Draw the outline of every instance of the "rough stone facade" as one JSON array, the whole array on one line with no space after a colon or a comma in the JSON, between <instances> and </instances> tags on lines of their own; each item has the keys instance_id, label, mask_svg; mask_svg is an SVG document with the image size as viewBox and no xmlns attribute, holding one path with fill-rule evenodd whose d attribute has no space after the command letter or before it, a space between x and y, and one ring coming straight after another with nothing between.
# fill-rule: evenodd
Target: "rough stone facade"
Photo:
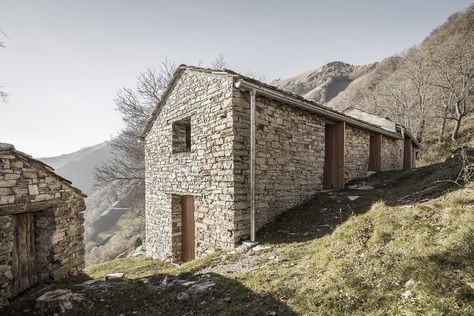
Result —
<instances>
[{"instance_id":1,"label":"rough stone facade","mask_svg":"<svg viewBox=\"0 0 474 316\"><path fill-rule=\"evenodd\" d=\"M366 177L368 173L370 146L370 134L368 131L353 127L349 125L346 125L346 135L345 158L345 176L346 182L354 179Z\"/></svg>"},{"instance_id":2,"label":"rough stone facade","mask_svg":"<svg viewBox=\"0 0 474 316\"><path fill-rule=\"evenodd\" d=\"M0 144L0 306L6 303L12 296L11 286L15 279L12 253L14 245L15 233L13 224L16 220L16 216L27 214L32 217L34 241L34 279L38 281L61 278L69 274L73 274L83 269L84 265L83 224L83 211L85 211L84 196L80 191L72 187L68 181L54 174L53 169L23 153L16 151L12 145Z\"/></svg>"},{"instance_id":3,"label":"rough stone facade","mask_svg":"<svg viewBox=\"0 0 474 316\"><path fill-rule=\"evenodd\" d=\"M386 171L387 170L399 170L403 169L403 159L404 141L396 139L389 138L384 136L382 139L382 170Z\"/></svg>"},{"instance_id":4,"label":"rough stone facade","mask_svg":"<svg viewBox=\"0 0 474 316\"><path fill-rule=\"evenodd\" d=\"M232 79L221 75L211 75L193 72L183 74L164 104L146 139L145 153L146 175L146 248L148 256L162 259L171 257L180 260L181 228L179 202L178 198L182 195L193 195L195 199L195 221L196 255L200 256L217 248L230 249L234 244L233 232L234 228L234 187L233 162L234 138L232 96ZM173 153L173 123L190 117L191 133L191 150Z\"/></svg>"},{"instance_id":5,"label":"rough stone facade","mask_svg":"<svg viewBox=\"0 0 474 316\"><path fill-rule=\"evenodd\" d=\"M174 80L166 96L153 115L149 128L145 127L146 205L146 254L154 258L180 260L183 244L182 217L180 201L182 196L194 196L195 253L198 257L218 249L228 250L249 236L250 200L249 182L250 168L250 118L249 93L234 87L239 77L235 73L206 71L185 68ZM272 221L277 215L309 199L322 189L325 158L325 132L326 118L309 111L258 94L256 102L256 228ZM368 171L371 131L346 123L345 136L344 169L345 181L366 176ZM404 141L384 137L382 152L383 169L402 169L403 156L399 152L399 146Z\"/></svg>"},{"instance_id":6,"label":"rough stone facade","mask_svg":"<svg viewBox=\"0 0 474 316\"><path fill-rule=\"evenodd\" d=\"M279 214L305 201L322 189L323 170L320 166L324 164L324 154L325 124L322 118L303 110L268 99L259 97L256 102L256 225L257 229L270 222ZM248 95L234 88L234 120L239 123L235 125L236 135L234 146L234 168L235 186L234 193L236 197L235 214L235 241L248 237L249 231L249 149L250 131Z\"/></svg>"}]
</instances>

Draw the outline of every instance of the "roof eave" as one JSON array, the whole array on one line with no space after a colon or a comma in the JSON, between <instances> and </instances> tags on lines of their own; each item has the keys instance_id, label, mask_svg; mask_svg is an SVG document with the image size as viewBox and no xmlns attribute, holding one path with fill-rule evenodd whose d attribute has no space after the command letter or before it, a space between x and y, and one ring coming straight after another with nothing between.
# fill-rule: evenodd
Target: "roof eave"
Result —
<instances>
[{"instance_id":1,"label":"roof eave","mask_svg":"<svg viewBox=\"0 0 474 316\"><path fill-rule=\"evenodd\" d=\"M391 137L391 138L402 139L401 135L383 129L377 126L351 117L340 112L335 111L308 100L303 100L297 99L283 92L274 89L270 89L260 85L241 79L239 81L239 89L247 90L256 89L260 94L284 103L293 105L303 109L320 115L326 118L338 121L342 121L354 126L358 127L378 133Z\"/></svg>"}]
</instances>

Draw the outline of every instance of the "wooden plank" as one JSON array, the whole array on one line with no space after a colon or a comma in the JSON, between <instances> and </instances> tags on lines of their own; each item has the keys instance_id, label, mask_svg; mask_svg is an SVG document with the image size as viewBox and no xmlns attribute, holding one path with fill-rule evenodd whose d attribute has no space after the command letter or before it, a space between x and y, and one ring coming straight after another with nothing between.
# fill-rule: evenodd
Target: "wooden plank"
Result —
<instances>
[{"instance_id":1,"label":"wooden plank","mask_svg":"<svg viewBox=\"0 0 474 316\"><path fill-rule=\"evenodd\" d=\"M19 244L18 237L18 221L17 216L11 216L12 226L13 232L13 236L12 259L12 266L11 266L13 277L10 289L11 293L11 297L15 297L19 292L19 284L20 276L18 264L19 259L18 256L18 242Z\"/></svg>"},{"instance_id":2,"label":"wooden plank","mask_svg":"<svg viewBox=\"0 0 474 316\"><path fill-rule=\"evenodd\" d=\"M335 157L335 145L334 147L335 139L335 130L334 125L326 124L325 129L325 156L324 171L323 188L328 189L333 188L334 179L335 175L335 163L334 165Z\"/></svg>"},{"instance_id":3,"label":"wooden plank","mask_svg":"<svg viewBox=\"0 0 474 316\"><path fill-rule=\"evenodd\" d=\"M29 274L30 286L36 283L37 281L36 265L35 232L34 222L35 214L33 213L27 213L27 225L28 237L27 235L29 245L28 258L28 268Z\"/></svg>"},{"instance_id":4,"label":"wooden plank","mask_svg":"<svg viewBox=\"0 0 474 316\"><path fill-rule=\"evenodd\" d=\"M344 189L345 185L345 122L338 122L335 126L335 159L336 177L334 183L334 188Z\"/></svg>"},{"instance_id":5,"label":"wooden plank","mask_svg":"<svg viewBox=\"0 0 474 316\"><path fill-rule=\"evenodd\" d=\"M182 196L181 200L182 216L182 260L186 262L186 261L190 261L195 259L195 234L194 211L194 196Z\"/></svg>"},{"instance_id":6,"label":"wooden plank","mask_svg":"<svg viewBox=\"0 0 474 316\"><path fill-rule=\"evenodd\" d=\"M7 215L22 214L22 213L42 211L49 208L56 206L56 205L63 200L60 198L56 198L44 201L36 202L16 203L12 204L0 205L0 216Z\"/></svg>"},{"instance_id":7,"label":"wooden plank","mask_svg":"<svg viewBox=\"0 0 474 316\"><path fill-rule=\"evenodd\" d=\"M11 296L14 297L29 288L37 282L37 276L35 266L36 265L35 258L36 258L34 230L34 213L24 213L12 216L12 223L14 231L13 247L12 252L12 270L13 278L11 286Z\"/></svg>"},{"instance_id":8,"label":"wooden plank","mask_svg":"<svg viewBox=\"0 0 474 316\"><path fill-rule=\"evenodd\" d=\"M19 271L20 275L19 284L19 291L21 292L29 287L29 280L27 260L28 252L26 224L26 214L19 214L18 217L19 222L18 229L18 236L19 244L18 242L19 265Z\"/></svg>"},{"instance_id":9,"label":"wooden plank","mask_svg":"<svg viewBox=\"0 0 474 316\"><path fill-rule=\"evenodd\" d=\"M381 171L382 169L382 136L381 134L377 134L375 135L371 135L370 138L370 145L369 162L369 166L368 170L373 171Z\"/></svg>"},{"instance_id":10,"label":"wooden plank","mask_svg":"<svg viewBox=\"0 0 474 316\"><path fill-rule=\"evenodd\" d=\"M325 129L325 157L324 172L323 187L327 189L335 188L342 189L345 187L345 122L339 122L335 124L326 124Z\"/></svg>"},{"instance_id":11,"label":"wooden plank","mask_svg":"<svg viewBox=\"0 0 474 316\"><path fill-rule=\"evenodd\" d=\"M411 169L412 167L412 153L413 149L412 148L412 144L411 139L407 138L404 141L404 153L403 168L406 169Z\"/></svg>"}]
</instances>

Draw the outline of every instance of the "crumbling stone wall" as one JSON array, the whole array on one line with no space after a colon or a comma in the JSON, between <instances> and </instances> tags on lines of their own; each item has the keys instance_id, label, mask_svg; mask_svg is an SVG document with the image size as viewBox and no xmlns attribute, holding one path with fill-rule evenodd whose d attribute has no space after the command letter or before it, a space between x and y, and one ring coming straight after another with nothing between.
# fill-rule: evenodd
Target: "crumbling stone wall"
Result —
<instances>
[{"instance_id":1,"label":"crumbling stone wall","mask_svg":"<svg viewBox=\"0 0 474 316\"><path fill-rule=\"evenodd\" d=\"M76 273L84 268L83 221L83 213L85 206L83 195L65 180L54 174L52 169L24 154L16 151L11 145L7 146L1 145L0 150L0 305L5 304L6 300L11 297L10 288L13 276L12 271L12 251L14 236L12 221L13 213L33 212L34 216L35 236L35 265L39 280L54 279L59 279L71 273Z\"/></svg>"},{"instance_id":2,"label":"crumbling stone wall","mask_svg":"<svg viewBox=\"0 0 474 316\"><path fill-rule=\"evenodd\" d=\"M402 140L389 138L383 135L382 140L382 170L386 171L387 170L399 170L403 169L403 147L404 141Z\"/></svg>"},{"instance_id":3,"label":"crumbling stone wall","mask_svg":"<svg viewBox=\"0 0 474 316\"><path fill-rule=\"evenodd\" d=\"M353 127L346 124L346 134L345 157L345 181L347 182L354 179L366 177L368 173L370 149L370 134L368 131Z\"/></svg>"},{"instance_id":4,"label":"crumbling stone wall","mask_svg":"<svg viewBox=\"0 0 474 316\"><path fill-rule=\"evenodd\" d=\"M234 204L233 147L234 139L232 101L232 90L233 78L226 76L190 71L185 71L177 82L167 99L162 106L155 122L147 135L145 144L146 186L146 250L148 256L161 259L173 258L180 260L181 238L179 197L183 195L193 195L195 206L194 218L195 222L196 255L201 256L218 248L231 249L234 245L233 228ZM190 116L191 128L191 148L190 152L173 153L173 135L172 126L174 121L180 121Z\"/></svg>"},{"instance_id":5,"label":"crumbling stone wall","mask_svg":"<svg viewBox=\"0 0 474 316\"><path fill-rule=\"evenodd\" d=\"M283 104L261 97L257 97L256 106L256 227L258 228L271 221L279 214L303 202L313 196L322 186L324 158L325 124L322 118L292 106ZM234 148L234 167L236 208L235 221L235 235L237 240L249 235L249 144L250 138L249 107L248 93L243 93L234 89L234 118L236 133Z\"/></svg>"}]
</instances>

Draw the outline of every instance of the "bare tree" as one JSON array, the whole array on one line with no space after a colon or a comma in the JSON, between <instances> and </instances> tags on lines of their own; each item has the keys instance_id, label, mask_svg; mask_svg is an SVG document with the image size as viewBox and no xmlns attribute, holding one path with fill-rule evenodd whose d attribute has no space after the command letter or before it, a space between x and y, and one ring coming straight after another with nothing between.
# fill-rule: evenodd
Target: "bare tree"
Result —
<instances>
[{"instance_id":1,"label":"bare tree","mask_svg":"<svg viewBox=\"0 0 474 316\"><path fill-rule=\"evenodd\" d=\"M217 57L215 59L211 64L211 68L214 69L218 70L222 70L229 66L227 64L227 63L225 59L225 55L224 55L221 53L219 53Z\"/></svg>"},{"instance_id":2,"label":"bare tree","mask_svg":"<svg viewBox=\"0 0 474 316\"><path fill-rule=\"evenodd\" d=\"M437 97L435 98L437 105L438 110L436 113L435 117L441 120L441 127L438 138L438 142L441 143L445 137L447 124L449 115L452 115L452 111L453 107L452 107L455 97L452 93L449 93L440 89L436 89L434 93L437 93Z\"/></svg>"},{"instance_id":3,"label":"bare tree","mask_svg":"<svg viewBox=\"0 0 474 316\"><path fill-rule=\"evenodd\" d=\"M474 104L473 100L474 92L474 39L471 37L454 36L438 49L433 59L433 65L436 71L436 80L433 81L433 86L437 87L441 93L446 110L446 119L455 121L455 125L451 135L453 141L457 139L459 135L459 131L463 120L474 113Z\"/></svg>"},{"instance_id":4,"label":"bare tree","mask_svg":"<svg viewBox=\"0 0 474 316\"><path fill-rule=\"evenodd\" d=\"M0 102L6 102L8 94L4 91L3 90L1 85L0 88ZM0 37L0 48L5 48L5 42ZM2 31L4 30L0 29L0 36L6 38L7 38L7 35Z\"/></svg>"},{"instance_id":5,"label":"bare tree","mask_svg":"<svg viewBox=\"0 0 474 316\"><path fill-rule=\"evenodd\" d=\"M432 70L430 66L431 59L428 51L414 48L407 52L404 62L400 66L400 68L384 81L379 90L386 100L387 105L393 105L386 108L391 112L389 114L407 127L411 129L418 141L421 142L425 131L427 120L432 113L434 93L431 84Z\"/></svg>"},{"instance_id":6,"label":"bare tree","mask_svg":"<svg viewBox=\"0 0 474 316\"><path fill-rule=\"evenodd\" d=\"M115 180L131 180L135 179L144 180L144 145L138 141L140 132L149 116L157 104L160 100L162 92L166 88L176 69L176 63L167 60L156 68L150 68L138 76L137 81L137 85L135 89L123 88L118 92L114 100L117 110L121 113L125 126L120 135L111 141L113 160L102 165L96 168L96 182L99 187Z\"/></svg>"}]
</instances>

